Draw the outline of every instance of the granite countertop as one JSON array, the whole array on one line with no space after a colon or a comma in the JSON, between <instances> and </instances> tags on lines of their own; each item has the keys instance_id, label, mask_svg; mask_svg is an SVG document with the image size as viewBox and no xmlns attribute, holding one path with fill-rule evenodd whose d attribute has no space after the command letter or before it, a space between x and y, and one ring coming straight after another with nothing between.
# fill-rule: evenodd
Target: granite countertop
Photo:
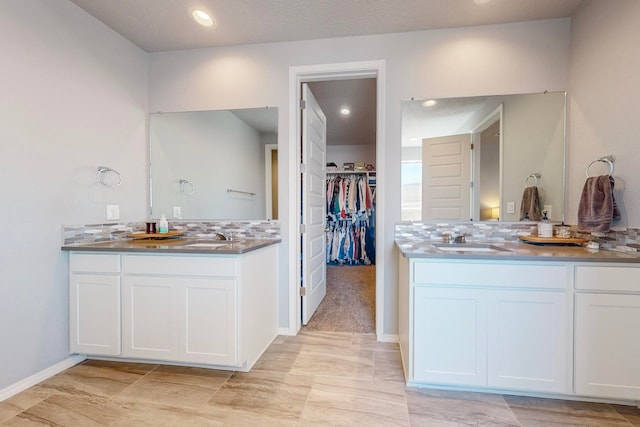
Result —
<instances>
[{"instance_id":1,"label":"granite countertop","mask_svg":"<svg viewBox=\"0 0 640 427\"><path fill-rule=\"evenodd\" d=\"M474 260L529 261L555 261L588 262L640 263L640 253L616 251L612 250L595 250L580 246L551 246L535 245L522 242L471 242L467 244L472 247L489 245L498 249L490 251L464 251L463 244L457 245L456 251L441 250L436 246L448 246L438 241L424 241L396 240L396 246L405 258L420 258Z\"/></svg>"},{"instance_id":2,"label":"granite countertop","mask_svg":"<svg viewBox=\"0 0 640 427\"><path fill-rule=\"evenodd\" d=\"M62 246L62 251L112 252L132 252L163 253L225 255L242 254L274 244L280 243L281 239L246 239L226 241L221 240L192 237L181 237L156 240L134 239L105 241L92 243L71 244Z\"/></svg>"}]
</instances>

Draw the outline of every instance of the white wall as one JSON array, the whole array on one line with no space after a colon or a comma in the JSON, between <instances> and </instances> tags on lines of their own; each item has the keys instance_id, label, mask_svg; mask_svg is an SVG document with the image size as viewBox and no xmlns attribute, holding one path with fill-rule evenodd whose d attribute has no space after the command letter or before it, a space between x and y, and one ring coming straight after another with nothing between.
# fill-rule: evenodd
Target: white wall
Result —
<instances>
[{"instance_id":1,"label":"white wall","mask_svg":"<svg viewBox=\"0 0 640 427\"><path fill-rule=\"evenodd\" d=\"M68 357L68 294L67 255L60 251L62 224L104 222L107 203L120 204L122 218L144 218L146 210L146 162L147 61L145 54L66 0L1 0L0 10L0 80L3 89L0 98L0 183L2 238L0 259L0 390ZM100 164L112 167L122 173L123 185L111 191L96 182L97 168Z\"/></svg>"},{"instance_id":2,"label":"white wall","mask_svg":"<svg viewBox=\"0 0 640 427\"><path fill-rule=\"evenodd\" d=\"M640 38L640 2L635 0L599 1L587 0L580 11L572 22L571 41L569 103L569 164L567 189L568 193L568 221L575 224L577 220L577 208L585 177L585 168L595 158L611 154L617 157L614 174L616 185L614 193L622 216L619 226L640 227L640 175L637 168L640 163L640 122L638 116L640 101L640 85L637 80L640 75L640 56L637 51ZM597 174L607 170L593 167L592 172Z\"/></svg>"},{"instance_id":3,"label":"white wall","mask_svg":"<svg viewBox=\"0 0 640 427\"><path fill-rule=\"evenodd\" d=\"M265 175L264 146L261 134L228 110L170 113L154 114L150 116L151 170L153 182L152 202L152 212L154 219L164 214L171 218L174 206L181 206L182 218L197 219L266 219L265 204ZM180 189L179 179L189 180L191 185L184 185L185 192ZM254 196L233 192L227 192L227 189L251 192Z\"/></svg>"},{"instance_id":4,"label":"white wall","mask_svg":"<svg viewBox=\"0 0 640 427\"><path fill-rule=\"evenodd\" d=\"M475 27L456 29L242 46L152 54L150 60L150 110L155 111L178 111L253 107L269 105L279 107L280 187L280 209L284 233L281 248L280 322L282 327L288 327L288 267L299 256L288 249L289 221L297 221L299 215L287 211L289 199L295 197L295 177L289 176L289 156L287 147L295 141L288 128L288 71L290 66L376 60L386 60L386 100L385 123L386 134L382 136L385 146L385 176L386 192L385 212L386 224L377 232L384 234L385 248L376 258L385 264L384 291L385 305L384 334L397 334L397 268L396 253L393 243L393 224L400 220L400 172L401 100L416 98L432 98L566 90L569 47L569 19L560 19L519 24Z\"/></svg>"}]
</instances>

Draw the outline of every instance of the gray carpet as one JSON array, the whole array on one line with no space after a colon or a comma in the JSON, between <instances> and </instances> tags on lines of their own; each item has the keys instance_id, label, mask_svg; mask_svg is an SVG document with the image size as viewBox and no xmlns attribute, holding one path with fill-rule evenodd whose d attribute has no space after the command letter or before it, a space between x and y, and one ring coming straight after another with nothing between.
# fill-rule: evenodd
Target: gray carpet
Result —
<instances>
[{"instance_id":1,"label":"gray carpet","mask_svg":"<svg viewBox=\"0 0 640 427\"><path fill-rule=\"evenodd\" d=\"M375 333L375 266L339 266L327 265L327 292L326 296L305 328L315 331L327 331L361 333Z\"/></svg>"}]
</instances>

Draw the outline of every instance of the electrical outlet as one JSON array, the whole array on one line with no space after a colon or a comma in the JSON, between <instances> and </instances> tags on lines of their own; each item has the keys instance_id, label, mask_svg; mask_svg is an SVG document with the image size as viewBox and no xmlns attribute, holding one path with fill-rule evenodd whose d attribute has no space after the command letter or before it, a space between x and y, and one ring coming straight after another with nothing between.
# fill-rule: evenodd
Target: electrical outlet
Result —
<instances>
[{"instance_id":1,"label":"electrical outlet","mask_svg":"<svg viewBox=\"0 0 640 427\"><path fill-rule=\"evenodd\" d=\"M120 216L119 205L107 205L106 208L106 214L107 220L119 220Z\"/></svg>"},{"instance_id":2,"label":"electrical outlet","mask_svg":"<svg viewBox=\"0 0 640 427\"><path fill-rule=\"evenodd\" d=\"M552 213L552 205L544 205L543 211L546 211L547 213L547 217L550 218Z\"/></svg>"},{"instance_id":3,"label":"electrical outlet","mask_svg":"<svg viewBox=\"0 0 640 427\"><path fill-rule=\"evenodd\" d=\"M181 219L181 207L179 206L174 206L173 209L173 218L176 219Z\"/></svg>"},{"instance_id":4,"label":"electrical outlet","mask_svg":"<svg viewBox=\"0 0 640 427\"><path fill-rule=\"evenodd\" d=\"M514 214L515 212L515 202L507 202L507 213L510 214Z\"/></svg>"}]
</instances>

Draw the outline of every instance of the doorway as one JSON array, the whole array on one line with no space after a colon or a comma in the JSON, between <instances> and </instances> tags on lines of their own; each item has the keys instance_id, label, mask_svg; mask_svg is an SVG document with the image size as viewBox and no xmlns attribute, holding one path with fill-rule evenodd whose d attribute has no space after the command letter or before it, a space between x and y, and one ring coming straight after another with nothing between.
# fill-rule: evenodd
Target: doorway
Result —
<instances>
[{"instance_id":1,"label":"doorway","mask_svg":"<svg viewBox=\"0 0 640 427\"><path fill-rule=\"evenodd\" d=\"M374 78L376 82L376 105L375 160L377 179L376 193L377 207L375 218L376 229L381 231L376 233L375 248L379 255L384 245L384 234L381 227L384 222L384 146L383 142L384 128L384 61L364 62L294 67L290 67L290 106L289 129L295 143L290 145L290 156L292 160L289 165L292 176L297 176L300 171L299 159L301 159L300 147L301 131L298 108L302 83L365 78ZM289 323L294 335L302 328L301 313L301 291L300 286L301 264L298 260L303 256L299 222L291 221L289 229L291 233L290 259L295 262L290 263L289 278ZM384 341L383 330L384 308L384 262L377 261L373 267L375 274L375 332L379 341ZM303 191L300 183L296 178L296 207L290 206L290 218L299 218Z\"/></svg>"},{"instance_id":2,"label":"doorway","mask_svg":"<svg viewBox=\"0 0 640 427\"><path fill-rule=\"evenodd\" d=\"M326 213L323 221L325 252L323 264L326 294L308 322L303 313L302 321L307 330L374 334L375 330L375 245L376 229L375 225L376 201L376 78L367 77L338 80L315 81L306 83L326 118L326 162L323 199ZM303 159L305 147L303 142Z\"/></svg>"}]
</instances>

